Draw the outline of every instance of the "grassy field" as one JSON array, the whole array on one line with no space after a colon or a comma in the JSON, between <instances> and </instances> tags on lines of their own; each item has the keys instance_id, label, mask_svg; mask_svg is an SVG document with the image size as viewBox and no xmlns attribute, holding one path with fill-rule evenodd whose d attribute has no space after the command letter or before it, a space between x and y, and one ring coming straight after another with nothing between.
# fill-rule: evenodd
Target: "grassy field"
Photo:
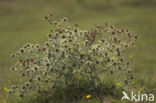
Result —
<instances>
[{"instance_id":1,"label":"grassy field","mask_svg":"<svg viewBox=\"0 0 156 103\"><path fill-rule=\"evenodd\" d=\"M126 57L130 59L133 65L138 83L138 87L143 86L148 87L149 90L155 90L156 80L156 45L155 47L156 41L156 15L155 10L156 12L156 6L141 6L121 5L114 3L115 5L109 8L110 7L97 8L98 6L93 7L91 3L89 6L84 6L75 1L65 0L52 1L48 0L43 1L39 0L31 0L33 1L27 0L28 1L22 0L0 0L0 102L4 96L3 87L8 86L8 80L16 81L16 75L8 69L16 62L11 59L10 54L14 52L27 42L33 43L37 43L41 44L45 39L46 41L46 36L49 31L49 27L48 23L44 20L44 16L50 14L51 12L55 14L56 18L64 17L68 17L72 24L79 23L81 28L88 29L92 28L96 24L102 24L106 22L109 22L116 25L116 26L129 29L140 36L134 48L128 51Z\"/></svg>"}]
</instances>

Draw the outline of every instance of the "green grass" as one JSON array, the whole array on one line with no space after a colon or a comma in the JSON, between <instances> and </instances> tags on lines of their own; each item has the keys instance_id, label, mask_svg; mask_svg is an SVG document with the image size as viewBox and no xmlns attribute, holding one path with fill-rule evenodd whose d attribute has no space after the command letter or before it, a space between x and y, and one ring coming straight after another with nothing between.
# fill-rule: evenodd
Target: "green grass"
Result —
<instances>
[{"instance_id":1,"label":"green grass","mask_svg":"<svg viewBox=\"0 0 156 103\"><path fill-rule=\"evenodd\" d=\"M135 72L138 83L138 88L139 88L145 85L150 90L155 89L156 81L156 64L155 66L156 60L156 45L155 47L156 41L156 12L155 14L156 7L152 6L152 7L148 6L144 7L142 6L138 7L132 6L116 6L111 9L104 9L100 10L95 8L84 8L80 5L73 1L68 0L67 2L63 1L59 2L60 1L52 1L48 0L42 1L41 0L35 1L13 0L15 1L7 0L2 0L0 3L0 102L5 96L3 91L3 87L8 86L8 80L16 81L16 75L9 70L10 66L16 62L11 59L10 54L20 48L24 44L28 42L35 43L43 43L44 40L46 40L46 36L49 31L49 26L44 19L44 16L52 12L59 18L64 16L68 17L72 24L78 23L82 26L79 27L87 29L93 28L94 24L102 24L105 22L109 22L123 28L128 28L135 33L139 34L139 38L134 48L128 51L126 57L130 59L132 62Z\"/></svg>"}]
</instances>

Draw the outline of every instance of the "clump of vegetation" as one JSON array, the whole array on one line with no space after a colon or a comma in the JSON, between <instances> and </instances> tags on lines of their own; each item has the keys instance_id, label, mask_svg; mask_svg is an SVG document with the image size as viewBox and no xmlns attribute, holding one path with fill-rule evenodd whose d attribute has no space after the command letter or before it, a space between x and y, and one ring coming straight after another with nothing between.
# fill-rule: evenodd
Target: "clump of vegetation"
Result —
<instances>
[{"instance_id":1,"label":"clump of vegetation","mask_svg":"<svg viewBox=\"0 0 156 103\"><path fill-rule=\"evenodd\" d=\"M83 30L79 29L77 23L74 27L70 25L67 18L56 21L52 15L44 17L50 23L51 27L50 33L48 35L48 39L45 43L45 45L34 44L26 43L22 48L12 55L13 58L17 58L18 60L15 66L12 67L12 70L16 72L19 76L19 82L15 85L11 85L11 89L8 90L9 93L17 96L18 95L21 97L28 97L34 98L30 101L37 101L34 103L47 103L52 100L57 101L62 99L71 100L80 99L87 95L91 96L92 95L96 96L113 95L116 88L122 86L120 84L127 85L134 79L133 74L133 69L131 69L130 63L122 57L125 50L134 45L134 42L137 38L137 36L132 34L131 32L126 29L118 29L106 22L104 25L97 26L93 29L89 30ZM121 82L116 84L115 85L116 80Z\"/></svg>"}]
</instances>

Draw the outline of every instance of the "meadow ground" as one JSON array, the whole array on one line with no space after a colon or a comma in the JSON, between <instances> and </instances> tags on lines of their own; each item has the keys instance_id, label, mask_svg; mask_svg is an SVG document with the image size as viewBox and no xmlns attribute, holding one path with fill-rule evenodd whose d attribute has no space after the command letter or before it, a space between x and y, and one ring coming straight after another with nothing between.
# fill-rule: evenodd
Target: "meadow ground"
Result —
<instances>
[{"instance_id":1,"label":"meadow ground","mask_svg":"<svg viewBox=\"0 0 156 103\"><path fill-rule=\"evenodd\" d=\"M9 85L8 80L12 82L17 80L16 75L8 69L16 62L11 59L10 54L14 52L26 43L28 42L33 43L37 43L42 44L45 39L46 41L46 36L49 31L49 27L48 23L44 20L44 16L52 12L59 18L64 16L68 17L72 24L78 23L81 28L88 29L92 28L96 24L102 24L106 22L109 22L116 25L116 26L129 29L135 33L137 33L139 37L135 47L129 50L126 54L126 58L130 59L133 65L137 82L138 88L141 86L145 86L154 93L156 93L156 87L155 89L156 81L156 45L156 15L155 10L156 12L156 6L144 6L116 5L110 8L100 8L84 7L76 2L72 1L67 2L63 1L46 1L36 0L32 1L16 0L13 1L9 0L0 0L0 101L5 97L3 88Z\"/></svg>"}]
</instances>

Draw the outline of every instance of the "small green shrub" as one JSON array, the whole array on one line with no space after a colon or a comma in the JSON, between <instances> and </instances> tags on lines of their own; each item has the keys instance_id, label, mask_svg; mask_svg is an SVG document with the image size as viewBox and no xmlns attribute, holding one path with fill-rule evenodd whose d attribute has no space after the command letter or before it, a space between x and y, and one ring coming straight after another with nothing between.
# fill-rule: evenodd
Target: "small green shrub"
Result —
<instances>
[{"instance_id":1,"label":"small green shrub","mask_svg":"<svg viewBox=\"0 0 156 103\"><path fill-rule=\"evenodd\" d=\"M54 19L52 15L44 18L50 23L51 27L50 33L48 35L48 39L45 43L45 45L34 44L26 43L22 48L12 55L13 58L17 58L18 60L15 66L12 67L12 70L16 72L19 76L19 82L15 85L11 85L11 89L9 90L9 94L18 95L21 97L25 97L34 98L32 101L35 100L37 101L32 103L40 103L41 101L47 103L52 100L57 101L62 99L69 100L81 99L85 95L89 94L98 96L109 95L113 95L116 88L115 81L116 80L120 81L128 85L133 78L133 71L130 66L129 62L123 58L123 54L126 49L134 45L134 40L138 38L129 31L124 29L121 30L116 28L108 23L102 26L97 26L93 29L89 30L82 30L77 27L79 25L71 26L68 21L66 17L58 21ZM38 97L39 94L39 99L34 99Z\"/></svg>"}]
</instances>

